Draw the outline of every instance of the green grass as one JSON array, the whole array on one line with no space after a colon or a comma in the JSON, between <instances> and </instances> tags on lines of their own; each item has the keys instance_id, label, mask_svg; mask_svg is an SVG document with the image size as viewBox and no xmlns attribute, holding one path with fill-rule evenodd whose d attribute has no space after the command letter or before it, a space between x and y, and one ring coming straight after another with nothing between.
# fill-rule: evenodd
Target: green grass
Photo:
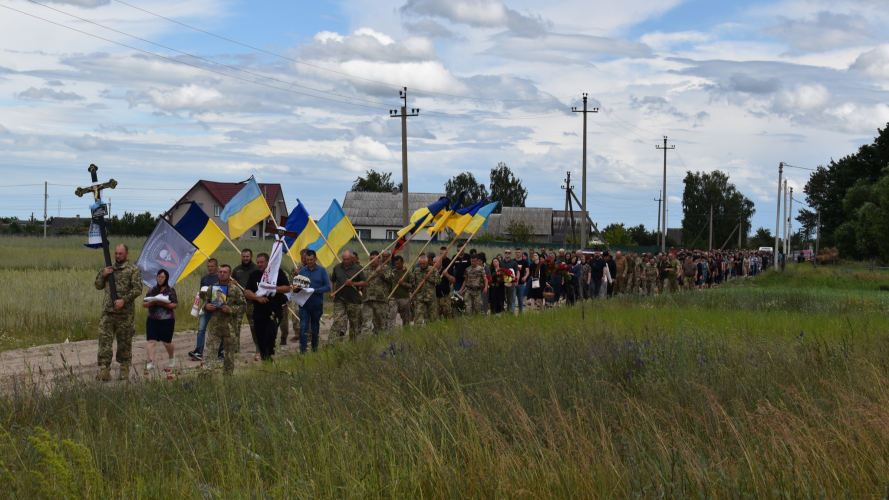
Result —
<instances>
[{"instance_id":1,"label":"green grass","mask_svg":"<svg viewBox=\"0 0 889 500\"><path fill-rule=\"evenodd\" d=\"M260 498L613 498L630 497L803 498L886 497L889 471L889 293L873 289L870 282L845 275L829 289L796 286L798 268L785 275L736 283L708 292L646 299L630 297L541 313L459 320L406 330L304 357L284 357L274 365L239 369L234 378L185 376L175 380L102 387L89 383L60 384L48 394L20 379L0 400L0 487L11 496L23 498Z\"/></svg>"}]
</instances>

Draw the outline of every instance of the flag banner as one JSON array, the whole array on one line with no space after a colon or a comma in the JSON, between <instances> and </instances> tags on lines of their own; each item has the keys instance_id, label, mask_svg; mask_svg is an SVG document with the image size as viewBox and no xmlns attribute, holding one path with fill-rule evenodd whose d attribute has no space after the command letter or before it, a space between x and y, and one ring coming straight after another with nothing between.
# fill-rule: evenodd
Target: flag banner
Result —
<instances>
[{"instance_id":1,"label":"flag banner","mask_svg":"<svg viewBox=\"0 0 889 500\"><path fill-rule=\"evenodd\" d=\"M169 274L169 286L175 285L197 248L162 217L144 245L136 265L141 271L143 283L150 287L156 286L157 273L164 268Z\"/></svg>"},{"instance_id":2,"label":"flag banner","mask_svg":"<svg viewBox=\"0 0 889 500\"><path fill-rule=\"evenodd\" d=\"M265 270L258 285L258 289L256 295L260 297L265 296L276 296L277 279L279 272L283 253L284 243L282 237L277 237L270 256Z\"/></svg>"},{"instance_id":3,"label":"flag banner","mask_svg":"<svg viewBox=\"0 0 889 500\"><path fill-rule=\"evenodd\" d=\"M465 195L465 192L461 192L456 202L440 216L435 218L435 225L427 230L427 234L436 234L442 232L453 215L455 210L458 209Z\"/></svg>"},{"instance_id":4,"label":"flag banner","mask_svg":"<svg viewBox=\"0 0 889 500\"><path fill-rule=\"evenodd\" d=\"M297 205L288 216L285 225L285 230L297 233L297 238L285 236L284 240L291 251L297 253L319 238L321 233L314 221L309 215L306 209L299 199L297 199Z\"/></svg>"},{"instance_id":5,"label":"flag banner","mask_svg":"<svg viewBox=\"0 0 889 500\"><path fill-rule=\"evenodd\" d=\"M393 256L403 249L404 246L414 233L432 221L433 217L431 214L427 214L425 217L405 227L398 231L399 237L396 244L393 249Z\"/></svg>"},{"instance_id":6,"label":"flag banner","mask_svg":"<svg viewBox=\"0 0 889 500\"><path fill-rule=\"evenodd\" d=\"M255 179L251 177L238 194L233 197L225 206L220 214L220 220L229 224L229 237L233 239L239 237L252 227L271 215L270 209Z\"/></svg>"},{"instance_id":7,"label":"flag banner","mask_svg":"<svg viewBox=\"0 0 889 500\"><path fill-rule=\"evenodd\" d=\"M474 234L481 228L487 227L488 218L499 202L496 201L481 208L469 222L466 226L463 231L467 233Z\"/></svg>"},{"instance_id":8,"label":"flag banner","mask_svg":"<svg viewBox=\"0 0 889 500\"><path fill-rule=\"evenodd\" d=\"M421 208L414 212L411 217L410 222L414 223L425 218L430 215L436 219L446 212L451 201L446 197L441 197L440 199L427 207Z\"/></svg>"},{"instance_id":9,"label":"flag banner","mask_svg":"<svg viewBox=\"0 0 889 500\"><path fill-rule=\"evenodd\" d=\"M307 246L307 248L316 251L318 262L324 267L330 266L336 259L335 252L337 252L351 240L356 233L354 228L337 200L333 200L327 212L318 220L317 225L322 235L326 238L330 245L329 248L322 237L319 238Z\"/></svg>"},{"instance_id":10,"label":"flag banner","mask_svg":"<svg viewBox=\"0 0 889 500\"><path fill-rule=\"evenodd\" d=\"M97 249L102 248L102 244L101 233L99 225L92 221L89 227L88 238L88 243L83 245L90 248Z\"/></svg>"},{"instance_id":11,"label":"flag banner","mask_svg":"<svg viewBox=\"0 0 889 500\"><path fill-rule=\"evenodd\" d=\"M488 200L484 199L481 201L472 205L456 211L455 213L447 223L448 227L459 237L472 219L485 204Z\"/></svg>"},{"instance_id":12,"label":"flag banner","mask_svg":"<svg viewBox=\"0 0 889 500\"><path fill-rule=\"evenodd\" d=\"M200 251L196 251L181 275L188 276L207 260L208 256L213 254L225 238L224 233L210 218L196 202L191 202L189 209L183 217L175 224L175 228L185 237L195 245Z\"/></svg>"}]
</instances>

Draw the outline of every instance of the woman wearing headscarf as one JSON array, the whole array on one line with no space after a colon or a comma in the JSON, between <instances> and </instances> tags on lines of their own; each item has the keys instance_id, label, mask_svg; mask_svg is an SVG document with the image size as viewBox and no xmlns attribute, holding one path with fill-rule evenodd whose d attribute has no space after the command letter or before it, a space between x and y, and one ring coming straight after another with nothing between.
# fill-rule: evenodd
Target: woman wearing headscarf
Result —
<instances>
[{"instance_id":1,"label":"woman wearing headscarf","mask_svg":"<svg viewBox=\"0 0 889 500\"><path fill-rule=\"evenodd\" d=\"M175 318L174 311L178 306L177 294L174 288L169 285L169 273L162 268L157 275L157 284L149 290L143 303L143 307L148 309L148 317L146 323L146 334L147 340L146 351L148 359L146 370L152 370L155 366L155 348L158 341L163 343L168 355L168 369L175 368L174 349L172 341L175 325Z\"/></svg>"}]
</instances>

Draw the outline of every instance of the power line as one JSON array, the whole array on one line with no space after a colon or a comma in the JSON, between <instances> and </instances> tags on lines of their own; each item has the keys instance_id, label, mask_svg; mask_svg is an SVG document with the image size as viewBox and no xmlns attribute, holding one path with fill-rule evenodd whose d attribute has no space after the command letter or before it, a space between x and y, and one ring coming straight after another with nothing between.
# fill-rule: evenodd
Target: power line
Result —
<instances>
[{"instance_id":1,"label":"power line","mask_svg":"<svg viewBox=\"0 0 889 500\"><path fill-rule=\"evenodd\" d=\"M119 0L114 1L118 3L179 25L211 36L232 43L276 57L300 64L348 77L394 87L401 88L401 84L390 83L363 77L339 71L302 61L246 44L175 20ZM501 99L473 97L412 88L411 91L457 98L476 100L504 102L540 102L564 99L577 96L574 95L544 99Z\"/></svg>"}]
</instances>

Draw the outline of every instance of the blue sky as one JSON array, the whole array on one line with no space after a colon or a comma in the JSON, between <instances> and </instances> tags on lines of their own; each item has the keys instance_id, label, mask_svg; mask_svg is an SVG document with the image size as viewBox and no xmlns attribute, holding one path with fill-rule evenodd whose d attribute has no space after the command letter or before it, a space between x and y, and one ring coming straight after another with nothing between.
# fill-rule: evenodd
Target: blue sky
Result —
<instances>
[{"instance_id":1,"label":"blue sky","mask_svg":"<svg viewBox=\"0 0 889 500\"><path fill-rule=\"evenodd\" d=\"M0 4L62 25L0 8L0 29L5 35L0 51L0 168L3 172L0 215L42 217L42 186L19 186L50 182L49 215L86 215L86 202L73 196L74 186L86 183L89 163L100 165L101 177L115 177L121 186L110 195L113 211L163 212L198 179L237 181L254 175L262 182L282 182L290 208L299 196L316 218L369 167L401 178L399 121L388 119L388 109L398 106L397 87L408 86L411 107L421 107L420 117L409 120L410 186L414 192L441 192L449 177L468 170L484 183L495 164L505 161L529 188L528 206L563 207L562 178L570 170L579 190L582 122L571 110L584 91L603 111L590 117L588 147L590 208L598 224L617 222L655 227L663 157L653 146L665 134L678 149L668 159L669 226L680 226L683 172L724 170L757 207L752 227L773 227L779 161L810 168L853 152L889 122L889 1L795 0L764 2L645 0L629 2L469 0L352 0L340 2L251 2L212 0L132 0L131 5L285 57L276 57L200 33L112 0L39 0L48 7L23 0L0 0ZM69 30L63 25L200 67L193 68ZM806 171L790 169L789 180L801 200ZM191 53L231 68L187 57L170 49ZM120 31L114 33L68 14ZM126 34L168 46L162 49Z\"/></svg>"}]
</instances>

